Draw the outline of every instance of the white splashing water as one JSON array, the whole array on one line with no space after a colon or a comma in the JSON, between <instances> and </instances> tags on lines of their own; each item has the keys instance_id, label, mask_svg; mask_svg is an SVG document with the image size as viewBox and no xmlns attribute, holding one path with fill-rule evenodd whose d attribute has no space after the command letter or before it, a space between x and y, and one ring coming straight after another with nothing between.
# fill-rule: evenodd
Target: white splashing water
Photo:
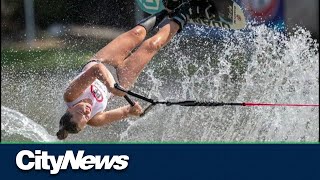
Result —
<instances>
[{"instance_id":1,"label":"white splashing water","mask_svg":"<svg viewBox=\"0 0 320 180\"><path fill-rule=\"evenodd\" d=\"M284 35L270 29L265 26L248 27L248 32L226 32L222 41L211 41L210 36L206 39L178 36L152 60L139 79L133 90L151 98L165 100L171 99L182 100L189 99L234 102L285 103L302 103L319 104L319 60L318 43L310 37L310 33L302 28L297 28L292 34ZM200 107L156 106L145 117L118 122L104 128L87 128L79 134L70 136L67 140L78 141L122 141L195 142L239 141L246 142L262 142L279 141L312 142L318 140L319 124L319 107L220 107L210 108ZM18 134L31 141L54 141L56 138L47 133L53 134L57 131L59 119L65 111L62 96L67 81L73 78L76 72L54 73L43 72L46 76L34 74L15 73L3 66L2 71L1 88L1 101L5 106L17 109L27 115L30 119L18 112L2 106L1 111L2 134L5 134L4 141L20 141L22 137L14 137ZM12 136L11 140L6 135ZM116 106L122 103L116 102Z\"/></svg>"},{"instance_id":2,"label":"white splashing water","mask_svg":"<svg viewBox=\"0 0 320 180\"><path fill-rule=\"evenodd\" d=\"M49 135L45 128L44 128L30 119L28 118L24 115L16 111L6 107L2 106L1 107L1 130L2 136L5 136L5 140L9 136L20 136L21 141L42 142L50 142L58 140L53 136ZM14 139L18 142L20 140Z\"/></svg>"},{"instance_id":3,"label":"white splashing water","mask_svg":"<svg viewBox=\"0 0 320 180\"><path fill-rule=\"evenodd\" d=\"M270 29L263 25L258 27L250 27L251 32L241 32L227 33L220 45L201 44L190 44L182 51L179 38L165 50L170 55L162 57L163 62L156 62L168 67L169 61L175 61L176 69L172 68L174 72L182 75L178 76L168 71L166 75L160 73L157 77L146 77L147 81L145 83L151 86L150 93L143 89L140 93L161 99L186 99L211 100L229 102L239 102L319 104L319 64L318 43L312 39L310 33L302 28L298 28L288 36ZM207 141L211 142L222 141L228 141L263 142L267 141L280 142L292 142L317 141L319 129L319 107L227 107L205 108L167 107L157 106L147 116L131 124L121 137L121 141ZM147 76L154 75L153 71L160 66L153 64L146 71ZM186 40L180 40L187 44Z\"/></svg>"}]
</instances>

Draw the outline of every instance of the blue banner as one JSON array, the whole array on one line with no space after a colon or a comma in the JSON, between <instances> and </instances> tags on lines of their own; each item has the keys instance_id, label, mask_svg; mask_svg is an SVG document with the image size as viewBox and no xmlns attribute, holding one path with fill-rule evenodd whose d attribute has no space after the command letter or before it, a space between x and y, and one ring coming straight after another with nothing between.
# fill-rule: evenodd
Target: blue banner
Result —
<instances>
[{"instance_id":1,"label":"blue banner","mask_svg":"<svg viewBox=\"0 0 320 180\"><path fill-rule=\"evenodd\" d=\"M1 144L1 149L0 164L2 177L15 179L19 178L28 179L66 178L79 179L93 179L97 178L110 179L166 179L257 179L282 179L300 179L306 179L311 180L320 178L318 170L320 159L320 148L319 144L300 145L271 145L218 144L104 144L30 144L26 145L22 144L12 145Z\"/></svg>"}]
</instances>

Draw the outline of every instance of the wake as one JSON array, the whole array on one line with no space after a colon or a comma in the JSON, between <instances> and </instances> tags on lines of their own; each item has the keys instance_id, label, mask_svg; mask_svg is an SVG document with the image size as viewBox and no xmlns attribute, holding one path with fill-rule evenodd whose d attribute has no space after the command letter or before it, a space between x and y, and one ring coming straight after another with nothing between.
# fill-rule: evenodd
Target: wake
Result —
<instances>
[{"instance_id":1,"label":"wake","mask_svg":"<svg viewBox=\"0 0 320 180\"><path fill-rule=\"evenodd\" d=\"M16 138L14 139L17 143L18 142L17 137L19 136L20 141L42 142L50 142L58 140L53 136L49 135L45 128L28 118L24 115L19 112L9 108L2 106L1 107L1 131L3 138L7 140L6 141L10 140L10 138Z\"/></svg>"}]
</instances>

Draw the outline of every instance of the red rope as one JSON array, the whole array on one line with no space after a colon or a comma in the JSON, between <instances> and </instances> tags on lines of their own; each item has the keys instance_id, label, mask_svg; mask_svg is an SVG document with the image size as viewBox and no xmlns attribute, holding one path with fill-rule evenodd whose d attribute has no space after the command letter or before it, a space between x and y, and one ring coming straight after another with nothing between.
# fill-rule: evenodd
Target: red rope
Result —
<instances>
[{"instance_id":1,"label":"red rope","mask_svg":"<svg viewBox=\"0 0 320 180\"><path fill-rule=\"evenodd\" d=\"M281 104L265 103L258 103L246 102L248 103L243 103L245 107L246 106L291 106L302 107L300 106L305 107L316 107L320 105L318 104Z\"/></svg>"}]
</instances>

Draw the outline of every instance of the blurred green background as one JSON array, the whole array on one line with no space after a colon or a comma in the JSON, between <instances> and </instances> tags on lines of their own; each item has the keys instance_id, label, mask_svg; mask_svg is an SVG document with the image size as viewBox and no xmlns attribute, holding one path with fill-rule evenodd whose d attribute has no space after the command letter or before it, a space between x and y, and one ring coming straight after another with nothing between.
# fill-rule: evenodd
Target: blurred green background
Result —
<instances>
[{"instance_id":1,"label":"blurred green background","mask_svg":"<svg viewBox=\"0 0 320 180\"><path fill-rule=\"evenodd\" d=\"M134 25L136 20L135 13L135 5L134 1L129 1L107 0L102 1L98 0L87 1L81 0L52 0L48 1L42 0L1 0L1 66L7 65L13 67L17 70L26 70L30 68L38 71L45 67L47 71L54 68L58 65L62 68L77 68L95 52L117 36ZM33 18L28 13L28 9L31 9ZM34 27L30 32L30 26Z\"/></svg>"},{"instance_id":2,"label":"blurred green background","mask_svg":"<svg viewBox=\"0 0 320 180\"><path fill-rule=\"evenodd\" d=\"M40 71L44 64L46 68L54 67L59 63L61 67L70 66L76 68L81 64L100 48L120 34L134 26L145 14L139 10L134 0L127 1L117 0L46 0L1 0L1 65L9 65L14 63L14 67L18 69L23 68L27 70L30 66ZM318 21L319 13L319 0L308 0L304 1L296 0L285 0L285 9L286 25L289 30L293 28L297 25L302 26L311 31L312 35L315 39L319 39L319 32ZM56 61L58 56L67 58L59 58L59 62Z\"/></svg>"}]
</instances>

